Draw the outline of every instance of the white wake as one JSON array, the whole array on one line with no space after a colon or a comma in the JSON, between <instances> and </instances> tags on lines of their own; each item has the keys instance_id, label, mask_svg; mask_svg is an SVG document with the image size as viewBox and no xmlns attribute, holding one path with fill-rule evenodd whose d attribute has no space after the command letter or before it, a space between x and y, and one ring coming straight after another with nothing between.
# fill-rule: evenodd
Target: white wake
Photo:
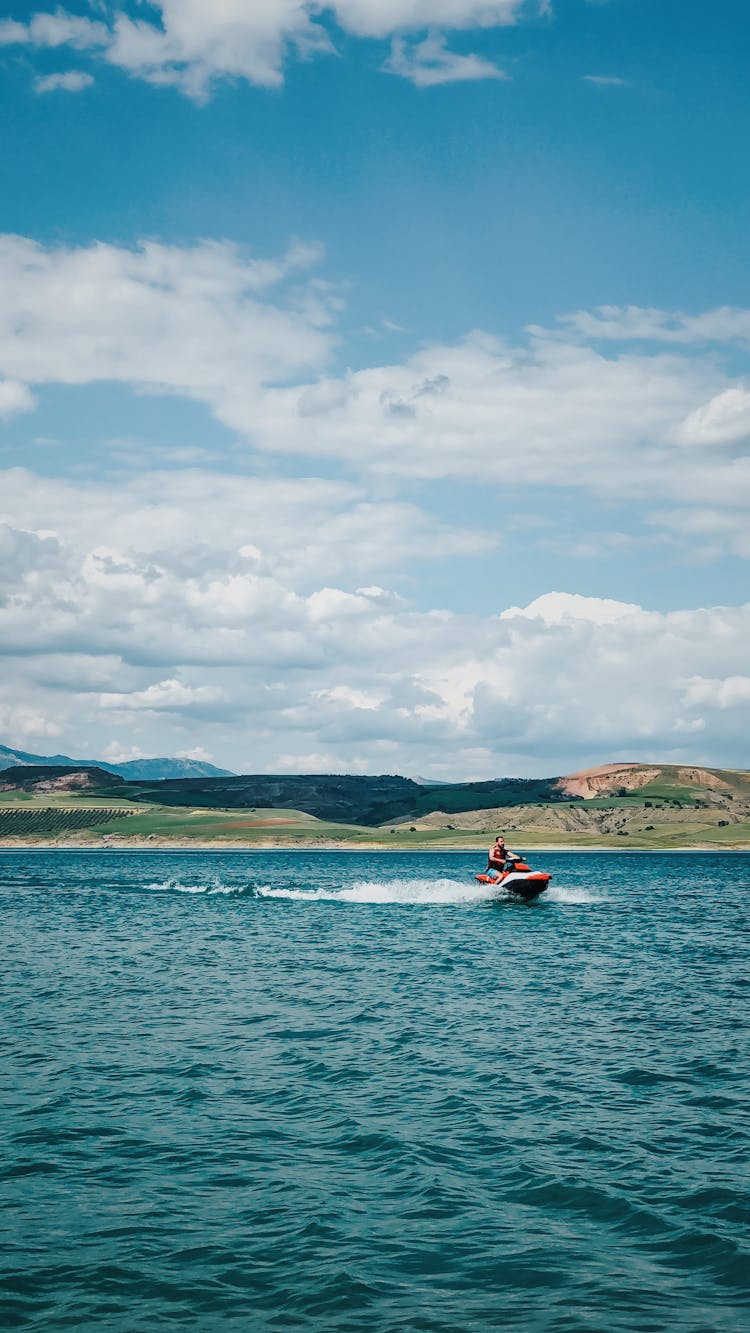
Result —
<instances>
[{"instance_id":1,"label":"white wake","mask_svg":"<svg viewBox=\"0 0 750 1333\"><path fill-rule=\"evenodd\" d=\"M216 877L208 883L196 884L187 884L176 878L168 878L168 879L151 883L144 886L148 891L188 894L227 895L240 894L248 892L247 886L226 884Z\"/></svg>"},{"instance_id":2,"label":"white wake","mask_svg":"<svg viewBox=\"0 0 750 1333\"><path fill-rule=\"evenodd\" d=\"M323 888L307 890L294 888L276 888L270 887L258 890L260 896L298 901L326 901L347 903L419 905L427 904L446 905L468 904L485 901L497 895L497 890L490 886L474 883L466 883L451 879L412 879L396 878L384 881L359 880L343 888Z\"/></svg>"},{"instance_id":3,"label":"white wake","mask_svg":"<svg viewBox=\"0 0 750 1333\"><path fill-rule=\"evenodd\" d=\"M545 900L565 905L584 905L593 904L603 901L603 897L592 890L581 886L556 886L552 885L543 896Z\"/></svg>"},{"instance_id":4,"label":"white wake","mask_svg":"<svg viewBox=\"0 0 750 1333\"><path fill-rule=\"evenodd\" d=\"M202 883L186 883L175 876L143 886L149 891L193 895L220 895L307 902L338 902L344 904L415 905L471 905L494 900L509 900L510 896L497 886L446 878L395 878L387 880L357 880L345 886L309 888L248 884L227 884L217 877ZM553 886L537 899L564 905L587 905L602 901L602 897L584 886Z\"/></svg>"}]
</instances>

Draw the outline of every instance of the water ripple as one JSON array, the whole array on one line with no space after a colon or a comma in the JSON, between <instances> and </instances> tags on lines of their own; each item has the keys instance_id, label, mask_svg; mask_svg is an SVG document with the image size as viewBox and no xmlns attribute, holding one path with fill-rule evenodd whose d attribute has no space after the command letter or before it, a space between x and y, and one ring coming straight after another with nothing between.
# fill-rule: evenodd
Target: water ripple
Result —
<instances>
[{"instance_id":1,"label":"water ripple","mask_svg":"<svg viewBox=\"0 0 750 1333\"><path fill-rule=\"evenodd\" d=\"M590 1333L734 1333L750 1324L750 1158L747 941L750 856L693 857L570 854L546 857L554 887L533 905L504 900L473 881L473 858L460 854L102 854L10 853L0 855L0 912L5 950L0 1041L3 1118L0 1165L4 1199L0 1321L7 1328L132 1331L164 1327L321 1333L492 1333L496 1330Z\"/></svg>"}]
</instances>

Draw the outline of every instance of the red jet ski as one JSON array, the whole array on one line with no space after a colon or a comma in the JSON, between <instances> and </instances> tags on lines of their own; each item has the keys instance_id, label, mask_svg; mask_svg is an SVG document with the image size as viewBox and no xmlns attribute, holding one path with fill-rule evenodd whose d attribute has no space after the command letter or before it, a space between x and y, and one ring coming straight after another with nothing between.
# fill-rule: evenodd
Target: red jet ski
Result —
<instances>
[{"instance_id":1,"label":"red jet ski","mask_svg":"<svg viewBox=\"0 0 750 1333\"><path fill-rule=\"evenodd\" d=\"M502 873L482 873L475 876L477 882L501 887L503 891L528 901L535 899L547 889L552 877L549 873L532 871L530 866L520 858L513 860Z\"/></svg>"}]
</instances>

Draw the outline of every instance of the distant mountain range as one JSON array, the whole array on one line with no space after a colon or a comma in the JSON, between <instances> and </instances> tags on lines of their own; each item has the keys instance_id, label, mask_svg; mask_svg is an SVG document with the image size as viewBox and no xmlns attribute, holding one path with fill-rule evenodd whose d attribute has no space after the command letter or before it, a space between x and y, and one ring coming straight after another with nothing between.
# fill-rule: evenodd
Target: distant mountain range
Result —
<instances>
[{"instance_id":1,"label":"distant mountain range","mask_svg":"<svg viewBox=\"0 0 750 1333\"><path fill-rule=\"evenodd\" d=\"M84 760L75 759L65 755L42 756L0 745L0 771L17 766L27 766L97 768L132 781L152 781L210 777L233 777L232 773L208 763L189 759L167 758L139 759L113 764L98 759Z\"/></svg>"}]
</instances>

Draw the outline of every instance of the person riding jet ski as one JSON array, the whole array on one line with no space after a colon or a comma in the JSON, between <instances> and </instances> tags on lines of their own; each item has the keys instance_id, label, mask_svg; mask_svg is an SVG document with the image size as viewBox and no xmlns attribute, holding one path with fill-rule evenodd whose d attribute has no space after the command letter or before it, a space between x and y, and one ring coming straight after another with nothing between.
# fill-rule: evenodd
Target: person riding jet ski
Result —
<instances>
[{"instance_id":1,"label":"person riding jet ski","mask_svg":"<svg viewBox=\"0 0 750 1333\"><path fill-rule=\"evenodd\" d=\"M547 889L552 878L549 873L535 871L524 861L523 857L508 850L502 835L498 835L493 846L489 849L487 870L483 873L475 875L476 880L486 885L501 886L506 893L530 901L537 897Z\"/></svg>"},{"instance_id":2,"label":"person riding jet ski","mask_svg":"<svg viewBox=\"0 0 750 1333\"><path fill-rule=\"evenodd\" d=\"M488 862L485 874L491 873L500 876L507 870L511 870L516 861L522 860L519 856L509 851L506 846L503 835L498 835L488 852Z\"/></svg>"}]
</instances>

